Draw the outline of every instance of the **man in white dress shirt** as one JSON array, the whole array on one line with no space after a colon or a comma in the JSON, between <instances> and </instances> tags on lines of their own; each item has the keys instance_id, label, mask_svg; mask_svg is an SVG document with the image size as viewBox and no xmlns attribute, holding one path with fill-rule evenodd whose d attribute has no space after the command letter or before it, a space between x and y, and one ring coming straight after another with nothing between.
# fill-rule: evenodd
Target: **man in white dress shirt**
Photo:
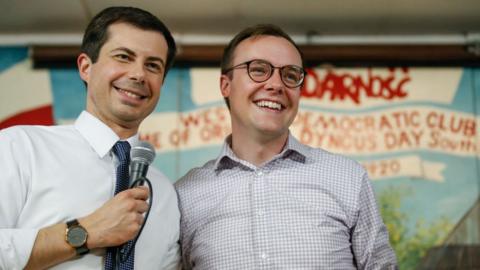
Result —
<instances>
[{"instance_id":1,"label":"man in white dress shirt","mask_svg":"<svg viewBox=\"0 0 480 270\"><path fill-rule=\"evenodd\" d=\"M131 145L138 141L138 129L140 124L154 109L158 101L162 84L175 56L176 46L170 32L160 20L144 10L128 7L112 7L104 10L93 18L86 30L77 63L80 76L87 86L86 110L79 116L74 125L49 127L37 126L20 126L1 130L0 136L0 269L103 269L105 261L106 248L121 245L136 237L144 220L149 192L145 186L129 189L115 194L117 158L111 148L119 141L126 141ZM170 182L162 173L152 168L147 175L153 186L153 204L150 215L135 247L134 260L136 269L176 269L179 258L178 244L179 228L179 214L175 192Z\"/></svg>"}]
</instances>

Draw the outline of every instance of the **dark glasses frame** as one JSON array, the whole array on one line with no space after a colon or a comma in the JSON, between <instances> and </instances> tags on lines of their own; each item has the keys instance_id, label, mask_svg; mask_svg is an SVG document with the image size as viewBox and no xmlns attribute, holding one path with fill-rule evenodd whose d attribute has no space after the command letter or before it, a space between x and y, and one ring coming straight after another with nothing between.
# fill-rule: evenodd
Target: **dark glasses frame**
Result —
<instances>
[{"instance_id":1,"label":"dark glasses frame","mask_svg":"<svg viewBox=\"0 0 480 270\"><path fill-rule=\"evenodd\" d=\"M254 60L247 61L226 69L223 72L224 75L235 69L245 68L247 69L247 73L252 81L259 83L266 81L272 77L275 69L279 69L282 81L285 86L289 88L294 88L302 86L306 75L306 71L302 67L294 65L288 65L280 67L275 67L269 62L264 60L258 59L252 59ZM270 67L270 71L269 75L264 78L266 79L262 79L254 78L251 74L250 67L252 63L256 63L263 64ZM293 84L287 83L284 78L285 75L288 75L287 70L292 68L299 71L301 78L297 83Z\"/></svg>"}]
</instances>

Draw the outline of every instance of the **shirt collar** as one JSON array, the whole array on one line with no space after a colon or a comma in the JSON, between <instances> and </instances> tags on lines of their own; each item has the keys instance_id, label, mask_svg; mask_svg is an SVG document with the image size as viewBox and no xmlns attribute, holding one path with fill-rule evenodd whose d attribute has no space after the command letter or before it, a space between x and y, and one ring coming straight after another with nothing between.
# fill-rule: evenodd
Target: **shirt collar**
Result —
<instances>
[{"instance_id":1,"label":"shirt collar","mask_svg":"<svg viewBox=\"0 0 480 270\"><path fill-rule=\"evenodd\" d=\"M78 130L81 135L90 145L97 154L102 158L111 150L113 146L119 139L118 135L104 123L87 111L83 111L79 116L75 122L74 127ZM131 146L138 143L138 134L137 134L127 139Z\"/></svg>"},{"instance_id":2,"label":"shirt collar","mask_svg":"<svg viewBox=\"0 0 480 270\"><path fill-rule=\"evenodd\" d=\"M289 132L289 134L288 139L283 151L282 152L284 156L289 154L290 153L298 154L299 156L303 158L302 163L305 163L306 161L305 159L309 157L310 151L310 147L301 143Z\"/></svg>"},{"instance_id":3,"label":"shirt collar","mask_svg":"<svg viewBox=\"0 0 480 270\"><path fill-rule=\"evenodd\" d=\"M288 138L284 148L279 154L272 158L272 160L278 158L290 158L295 161L305 163L309 155L310 149L309 147L301 143L289 132ZM230 134L225 140L219 155L215 162L214 167L215 170L227 169L235 166L235 164L240 164L244 165L248 162L242 160L237 157L231 148L232 135Z\"/></svg>"}]
</instances>

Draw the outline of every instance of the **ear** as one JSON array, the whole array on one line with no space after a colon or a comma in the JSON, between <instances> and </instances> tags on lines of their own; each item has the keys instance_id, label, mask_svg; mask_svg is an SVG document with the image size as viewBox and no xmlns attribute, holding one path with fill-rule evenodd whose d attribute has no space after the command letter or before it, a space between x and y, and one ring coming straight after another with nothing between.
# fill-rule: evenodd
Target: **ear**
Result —
<instances>
[{"instance_id":1,"label":"ear","mask_svg":"<svg viewBox=\"0 0 480 270\"><path fill-rule=\"evenodd\" d=\"M90 58L84 53L81 53L77 58L77 65L80 77L81 77L81 79L87 83L88 83L90 75L91 68L92 66L92 62Z\"/></svg>"},{"instance_id":2,"label":"ear","mask_svg":"<svg viewBox=\"0 0 480 270\"><path fill-rule=\"evenodd\" d=\"M231 80L228 75L222 74L220 78L220 88L222 96L225 98L229 97L231 89L230 88L231 84Z\"/></svg>"}]
</instances>

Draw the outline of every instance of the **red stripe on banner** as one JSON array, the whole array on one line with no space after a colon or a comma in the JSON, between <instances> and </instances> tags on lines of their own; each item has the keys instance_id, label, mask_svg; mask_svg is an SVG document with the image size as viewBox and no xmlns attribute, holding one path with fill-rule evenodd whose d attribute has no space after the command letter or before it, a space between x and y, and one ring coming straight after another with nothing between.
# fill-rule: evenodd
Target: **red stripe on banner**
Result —
<instances>
[{"instance_id":1,"label":"red stripe on banner","mask_svg":"<svg viewBox=\"0 0 480 270\"><path fill-rule=\"evenodd\" d=\"M18 125L54 125L53 113L53 109L51 104L44 106L29 110L24 112L18 113L10 117L0 121L0 130L11 126Z\"/></svg>"}]
</instances>

